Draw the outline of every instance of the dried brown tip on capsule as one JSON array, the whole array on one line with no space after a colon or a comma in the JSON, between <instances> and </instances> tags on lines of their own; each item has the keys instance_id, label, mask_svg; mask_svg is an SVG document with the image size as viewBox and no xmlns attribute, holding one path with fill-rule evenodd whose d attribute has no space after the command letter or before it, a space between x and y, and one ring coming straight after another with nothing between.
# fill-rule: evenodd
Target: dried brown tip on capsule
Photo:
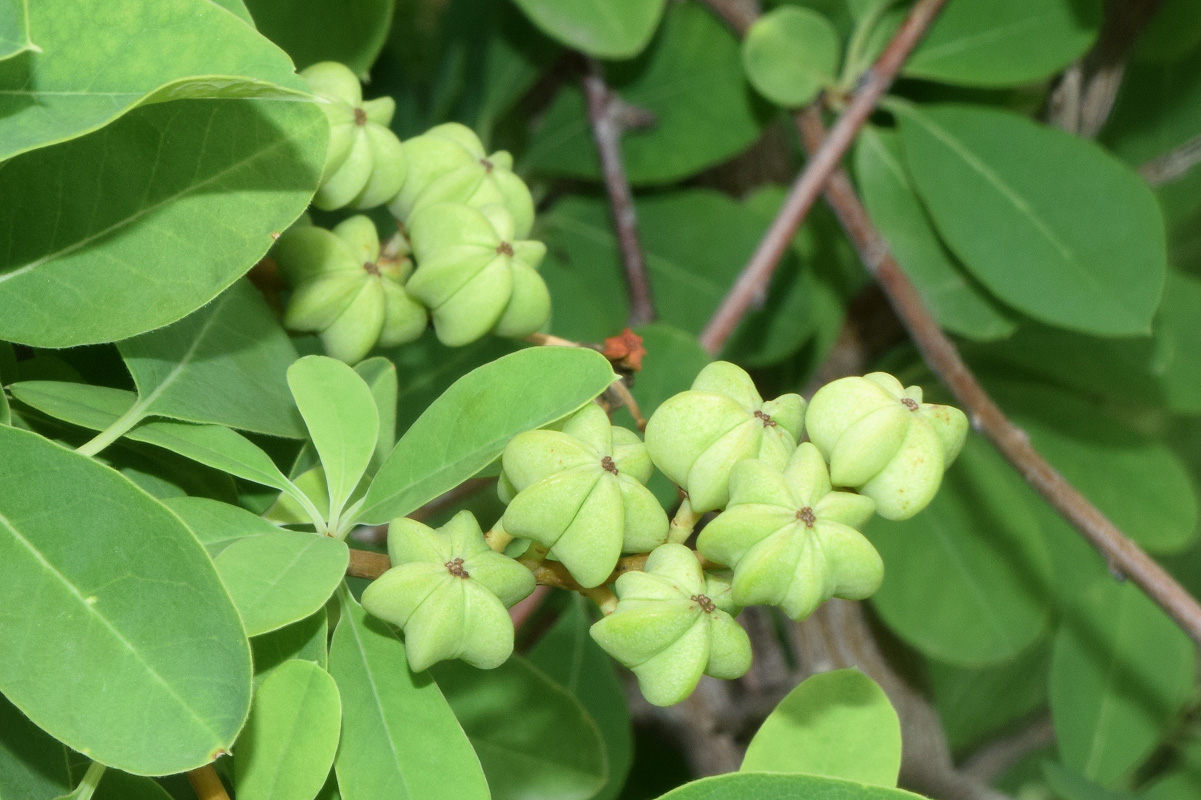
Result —
<instances>
[{"instance_id":1,"label":"dried brown tip on capsule","mask_svg":"<svg viewBox=\"0 0 1201 800\"><path fill-rule=\"evenodd\" d=\"M456 558L451 561L446 562L444 565L450 574L458 578L466 579L470 577L469 573L463 567L464 560L461 558Z\"/></svg>"},{"instance_id":2,"label":"dried brown tip on capsule","mask_svg":"<svg viewBox=\"0 0 1201 800\"><path fill-rule=\"evenodd\" d=\"M363 263L364 270L369 274L376 276L380 275L379 267L377 263L368 261Z\"/></svg>"},{"instance_id":3,"label":"dried brown tip on capsule","mask_svg":"<svg viewBox=\"0 0 1201 800\"><path fill-rule=\"evenodd\" d=\"M361 127L366 125L368 118L364 109L357 107L354 110L354 121L356 125Z\"/></svg>"},{"instance_id":4,"label":"dried brown tip on capsule","mask_svg":"<svg viewBox=\"0 0 1201 800\"><path fill-rule=\"evenodd\" d=\"M515 254L511 244L507 242L501 242L496 249L496 253L511 257Z\"/></svg>"},{"instance_id":5,"label":"dried brown tip on capsule","mask_svg":"<svg viewBox=\"0 0 1201 800\"><path fill-rule=\"evenodd\" d=\"M706 613L713 613L716 609L715 603L707 596L703 594L699 594L697 595L693 595L690 599L698 604L701 609Z\"/></svg>"},{"instance_id":6,"label":"dried brown tip on capsule","mask_svg":"<svg viewBox=\"0 0 1201 800\"><path fill-rule=\"evenodd\" d=\"M758 410L754 412L754 416L762 421L763 427L774 427L778 424L767 414Z\"/></svg>"},{"instance_id":7,"label":"dried brown tip on capsule","mask_svg":"<svg viewBox=\"0 0 1201 800\"><path fill-rule=\"evenodd\" d=\"M906 406L910 411L918 411L920 406L916 401L910 398L906 397L901 400L902 404Z\"/></svg>"},{"instance_id":8,"label":"dried brown tip on capsule","mask_svg":"<svg viewBox=\"0 0 1201 800\"><path fill-rule=\"evenodd\" d=\"M812 528L816 521L816 517L813 511L808 505L796 512L796 518L799 520L804 522L807 527Z\"/></svg>"},{"instance_id":9,"label":"dried brown tip on capsule","mask_svg":"<svg viewBox=\"0 0 1201 800\"><path fill-rule=\"evenodd\" d=\"M494 167L493 163L489 160L485 158L480 158L479 163L485 167L486 173L490 173L493 171Z\"/></svg>"},{"instance_id":10,"label":"dried brown tip on capsule","mask_svg":"<svg viewBox=\"0 0 1201 800\"><path fill-rule=\"evenodd\" d=\"M604 469L612 474L617 475L619 472L612 458L608 456L604 456L601 461L601 464Z\"/></svg>"}]
</instances>

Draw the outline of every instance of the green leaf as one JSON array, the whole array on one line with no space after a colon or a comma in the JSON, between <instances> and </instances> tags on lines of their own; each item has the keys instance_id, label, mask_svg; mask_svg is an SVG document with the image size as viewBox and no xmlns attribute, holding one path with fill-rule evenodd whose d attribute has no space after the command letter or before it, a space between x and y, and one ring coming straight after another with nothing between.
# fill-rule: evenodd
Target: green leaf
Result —
<instances>
[{"instance_id":1,"label":"green leaf","mask_svg":"<svg viewBox=\"0 0 1201 800\"><path fill-rule=\"evenodd\" d=\"M1101 579L1078 599L1055 638L1051 667L1051 709L1060 753L1065 763L1102 785L1111 785L1137 768L1161 741L1192 694L1197 652L1188 637L1132 583L1119 584Z\"/></svg>"},{"instance_id":2,"label":"green leaf","mask_svg":"<svg viewBox=\"0 0 1201 800\"><path fill-rule=\"evenodd\" d=\"M670 7L661 30L648 51L634 61L606 65L606 81L625 102L653 112L656 124L644 130L628 131L620 140L623 160L630 182L641 185L669 183L729 159L755 142L772 111L749 90L742 72L739 45L733 33L698 3L678 3ZM575 87L561 90L532 137L526 156L528 168L556 175L596 179L601 175L582 94Z\"/></svg>"},{"instance_id":3,"label":"green leaf","mask_svg":"<svg viewBox=\"0 0 1201 800\"><path fill-rule=\"evenodd\" d=\"M392 18L394 3L388 0L332 0L247 0L247 5L260 32L286 50L299 70L321 61L337 61L345 64L361 76L366 76L386 42Z\"/></svg>"},{"instance_id":4,"label":"green leaf","mask_svg":"<svg viewBox=\"0 0 1201 800\"><path fill-rule=\"evenodd\" d=\"M212 560L242 619L248 635L257 636L309 616L324 606L344 576L349 558L348 548L343 542L327 537L301 532L278 530L244 538L229 544Z\"/></svg>"},{"instance_id":5,"label":"green leaf","mask_svg":"<svg viewBox=\"0 0 1201 800\"><path fill-rule=\"evenodd\" d=\"M325 607L314 614L271 632L252 638L250 642L255 669L255 679L256 685L282 665L296 659L311 661L325 670L328 658L328 614Z\"/></svg>"},{"instance_id":6,"label":"green leaf","mask_svg":"<svg viewBox=\"0 0 1201 800\"><path fill-rule=\"evenodd\" d=\"M933 700L953 752L964 752L1003 732L1007 725L1027 717L1046 704L1050 649L1048 643L1040 642L1010 660L986 667L970 669L931 660L927 662L927 673Z\"/></svg>"},{"instance_id":7,"label":"green leaf","mask_svg":"<svg viewBox=\"0 0 1201 800\"><path fill-rule=\"evenodd\" d=\"M320 791L333 764L340 734L341 704L336 684L326 671L309 661L293 660L281 665L257 687L247 724L238 739L234 762L235 788L239 800L312 800Z\"/></svg>"},{"instance_id":8,"label":"green leaf","mask_svg":"<svg viewBox=\"0 0 1201 800\"><path fill-rule=\"evenodd\" d=\"M30 40L27 0L0 0L0 60L7 59L27 51L40 49Z\"/></svg>"},{"instance_id":9,"label":"green leaf","mask_svg":"<svg viewBox=\"0 0 1201 800\"><path fill-rule=\"evenodd\" d=\"M339 517L347 501L363 476L376 448L379 429L379 419L374 396L364 380L350 367L338 360L324 356L306 356L290 366L287 372L288 383L322 464L328 489L331 521Z\"/></svg>"},{"instance_id":10,"label":"green leaf","mask_svg":"<svg viewBox=\"0 0 1201 800\"><path fill-rule=\"evenodd\" d=\"M0 173L0 229L20 232L0 256L0 338L41 347L65 347L120 339L172 323L210 301L265 254L275 233L282 231L303 211L317 186L329 129L323 113L313 103L228 100L167 102L137 110L93 135L11 160ZM244 24L231 17L231 24L248 30ZM75 10L63 17L83 19Z\"/></svg>"},{"instance_id":11,"label":"green leaf","mask_svg":"<svg viewBox=\"0 0 1201 800\"><path fill-rule=\"evenodd\" d=\"M246 715L250 699L250 652L238 616L203 549L176 516L110 469L26 431L0 427L0 583L0 608L20 611L4 628L0 648L0 690L40 727L69 746L114 767L139 774L168 774L199 767L229 748Z\"/></svg>"},{"instance_id":12,"label":"green leaf","mask_svg":"<svg viewBox=\"0 0 1201 800\"><path fill-rule=\"evenodd\" d=\"M761 238L765 223L756 211L716 191L696 189L664 193L636 203L641 241L659 319L696 336L702 331ZM607 203L598 199L570 197L558 204L545 219L550 256L542 271L557 307L572 310L552 317L551 330L574 340L597 341L622 330L629 312L621 261ZM746 365L760 365L778 361L795 352L812 332L809 295L814 285L811 264L804 264L790 251L775 274L763 308L750 314L735 332L724 355ZM596 300L582 307L574 298L590 297ZM689 236L678 235L685 228Z\"/></svg>"},{"instance_id":13,"label":"green leaf","mask_svg":"<svg viewBox=\"0 0 1201 800\"><path fill-rule=\"evenodd\" d=\"M621 793L633 760L633 737L629 711L624 691L610 659L588 634L591 620L587 612L587 601L578 595L573 595L566 609L552 628L541 637L529 654L529 662L573 695L595 722L602 736L608 765L608 779L604 787L593 800L611 800Z\"/></svg>"},{"instance_id":14,"label":"green leaf","mask_svg":"<svg viewBox=\"0 0 1201 800\"><path fill-rule=\"evenodd\" d=\"M207 498L182 496L166 498L161 503L173 511L188 527L205 548L211 558L215 558L225 549L236 542L251 537L274 534L280 531L276 526L240 507Z\"/></svg>"},{"instance_id":15,"label":"green leaf","mask_svg":"<svg viewBox=\"0 0 1201 800\"><path fill-rule=\"evenodd\" d=\"M514 0L535 25L548 35L571 48L596 57L616 59L632 58L646 47L663 13L666 0Z\"/></svg>"},{"instance_id":16,"label":"green leaf","mask_svg":"<svg viewBox=\"0 0 1201 800\"><path fill-rule=\"evenodd\" d=\"M243 280L221 295L216 301L172 325L119 343L119 348L139 392L138 413L142 416L165 416L191 422L215 423L266 434L302 438L304 429L285 382L287 369L296 358L296 351L258 292Z\"/></svg>"},{"instance_id":17,"label":"green leaf","mask_svg":"<svg viewBox=\"0 0 1201 800\"><path fill-rule=\"evenodd\" d=\"M216 469L259 484L282 490L291 490L290 483L266 453L240 434L222 426L147 420L137 425L126 434L126 438L155 445ZM125 390L61 381L27 381L11 385L10 390L20 402L54 418L94 430L105 430L115 423L136 404L137 394Z\"/></svg>"},{"instance_id":18,"label":"green leaf","mask_svg":"<svg viewBox=\"0 0 1201 800\"><path fill-rule=\"evenodd\" d=\"M1198 516L1198 498L1184 463L1165 445L1154 441L1101 411L1095 404L1055 389L1035 385L989 381L994 397L1009 411L1042 455L1126 534L1144 548L1155 553L1178 552L1195 541Z\"/></svg>"},{"instance_id":19,"label":"green leaf","mask_svg":"<svg viewBox=\"0 0 1201 800\"><path fill-rule=\"evenodd\" d=\"M458 800L488 800L490 794L483 772L467 738L437 685L425 674L415 675L409 670L403 644L385 623L367 616L360 605L343 590L340 618L329 653L329 670L337 683L343 706L342 738L335 764L342 800L377 800L382 786L399 800L421 800L432 797L452 797Z\"/></svg>"},{"instance_id":20,"label":"green leaf","mask_svg":"<svg viewBox=\"0 0 1201 800\"><path fill-rule=\"evenodd\" d=\"M35 725L4 697L0 694L0 797L4 800L49 800L72 789L65 758L66 748Z\"/></svg>"},{"instance_id":21,"label":"green leaf","mask_svg":"<svg viewBox=\"0 0 1201 800\"><path fill-rule=\"evenodd\" d=\"M408 513L473 476L498 457L509 440L518 433L537 428L568 415L602 392L615 378L608 361L596 351L582 348L536 347L515 352L472 371L454 383L404 434L372 482L356 521L369 524L381 524Z\"/></svg>"},{"instance_id":22,"label":"green leaf","mask_svg":"<svg viewBox=\"0 0 1201 800\"><path fill-rule=\"evenodd\" d=\"M231 12L207 0L161 0L149 14L141 0L38 0L30 6L28 34L39 51L0 62L0 162L35 148L53 144L97 130L139 105L182 99L267 97L298 99L309 92L306 84L296 76L286 55ZM123 162L110 158L109 167Z\"/></svg>"},{"instance_id":23,"label":"green leaf","mask_svg":"<svg viewBox=\"0 0 1201 800\"><path fill-rule=\"evenodd\" d=\"M807 679L791 691L767 717L749 744L740 771L818 775L895 788L901 764L901 733L899 719L885 693L871 678L852 668L817 674Z\"/></svg>"},{"instance_id":24,"label":"green leaf","mask_svg":"<svg viewBox=\"0 0 1201 800\"><path fill-rule=\"evenodd\" d=\"M1052 761L1043 761L1042 772L1049 786L1060 800L1134 800L1137 796L1131 793L1108 790L1090 781L1078 773Z\"/></svg>"},{"instance_id":25,"label":"green leaf","mask_svg":"<svg viewBox=\"0 0 1201 800\"><path fill-rule=\"evenodd\" d=\"M896 105L907 162L916 187L946 243L972 273L1003 301L1047 324L1103 335L1147 334L1162 291L1166 264L1163 222L1153 195L1142 179L1094 144L1007 112L975 106L948 105L923 108Z\"/></svg>"},{"instance_id":26,"label":"green leaf","mask_svg":"<svg viewBox=\"0 0 1201 800\"><path fill-rule=\"evenodd\" d=\"M1085 53L1097 37L1102 17L1101 3L1097 0L957 0L941 13L905 64L903 75L965 86L1007 86L1024 84L1048 78Z\"/></svg>"},{"instance_id":27,"label":"green leaf","mask_svg":"<svg viewBox=\"0 0 1201 800\"><path fill-rule=\"evenodd\" d=\"M1182 57L1201 44L1201 7L1190 0L1163 0L1140 34L1136 44L1135 55L1137 60L1168 61Z\"/></svg>"},{"instance_id":28,"label":"green leaf","mask_svg":"<svg viewBox=\"0 0 1201 800\"><path fill-rule=\"evenodd\" d=\"M384 357L374 357L358 363L353 369L367 385L374 401L379 422L376 445L366 472L367 476L373 476L396 443L396 426L399 390L396 367Z\"/></svg>"},{"instance_id":29,"label":"green leaf","mask_svg":"<svg viewBox=\"0 0 1201 800\"><path fill-rule=\"evenodd\" d=\"M900 789L866 785L849 781L817 776L745 773L740 772L695 780L661 796L660 800L790 800L802 798L806 800L919 800L920 796Z\"/></svg>"},{"instance_id":30,"label":"green leaf","mask_svg":"<svg viewBox=\"0 0 1201 800\"><path fill-rule=\"evenodd\" d=\"M797 107L810 103L821 91L835 83L841 51L841 43L837 30L824 16L808 9L791 6L783 6L760 16L748 30L742 42L742 61L747 76L754 88L775 104L785 107Z\"/></svg>"},{"instance_id":31,"label":"green leaf","mask_svg":"<svg viewBox=\"0 0 1201 800\"><path fill-rule=\"evenodd\" d=\"M472 744L487 777L493 800L588 800L605 785L609 770L603 741L596 723L574 697L519 656L514 656L495 670L479 670L459 661L441 662L431 670Z\"/></svg>"},{"instance_id":32,"label":"green leaf","mask_svg":"<svg viewBox=\"0 0 1201 800\"><path fill-rule=\"evenodd\" d=\"M928 309L934 314L940 325L949 331L976 339L998 339L1009 335L1018 327L1012 314L989 295L944 246L923 208L904 167L900 137L897 133L870 126L861 131L855 153L855 169L864 203L900 266L914 284Z\"/></svg>"},{"instance_id":33,"label":"green leaf","mask_svg":"<svg viewBox=\"0 0 1201 800\"><path fill-rule=\"evenodd\" d=\"M1201 742L1194 733L1183 745L1177 748L1172 766L1169 770L1162 774L1141 793L1144 800L1192 800L1201 794Z\"/></svg>"},{"instance_id":34,"label":"green leaf","mask_svg":"<svg viewBox=\"0 0 1201 800\"><path fill-rule=\"evenodd\" d=\"M865 531L885 562L885 581L871 602L890 629L925 654L951 664L978 666L1010 659L1032 644L1046 629L1048 611L1043 601L1050 572L1050 559L1030 503L1031 491L989 445L973 435L944 479L940 492L926 509L907 521L892 522L873 520Z\"/></svg>"}]
</instances>

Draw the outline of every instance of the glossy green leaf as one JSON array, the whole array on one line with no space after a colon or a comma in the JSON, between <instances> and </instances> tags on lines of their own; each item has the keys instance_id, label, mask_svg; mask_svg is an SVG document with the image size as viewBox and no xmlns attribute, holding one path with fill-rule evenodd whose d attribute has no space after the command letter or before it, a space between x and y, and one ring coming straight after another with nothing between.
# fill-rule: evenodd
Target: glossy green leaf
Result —
<instances>
[{"instance_id":1,"label":"glossy green leaf","mask_svg":"<svg viewBox=\"0 0 1201 800\"><path fill-rule=\"evenodd\" d=\"M573 695L595 722L602 736L608 765L608 778L604 787L593 800L611 800L621 793L633 759L633 737L628 706L622 685L607 654L597 645L588 633L592 620L587 612L587 601L575 594L552 628L543 635L529 654L529 662Z\"/></svg>"},{"instance_id":2,"label":"glossy green leaf","mask_svg":"<svg viewBox=\"0 0 1201 800\"><path fill-rule=\"evenodd\" d=\"M323 608L313 615L268 633L253 637L250 641L255 670L256 685L282 665L297 659L310 661L325 669L328 661L328 612Z\"/></svg>"},{"instance_id":3,"label":"glossy green leaf","mask_svg":"<svg viewBox=\"0 0 1201 800\"><path fill-rule=\"evenodd\" d=\"M125 435L128 439L155 445L211 467L261 485L283 490L289 488L289 482L267 454L246 438L224 426L147 420L137 425ZM9 389L18 401L54 418L94 430L106 430L137 403L137 394L125 390L61 381L28 381L15 384Z\"/></svg>"},{"instance_id":4,"label":"glossy green leaf","mask_svg":"<svg viewBox=\"0 0 1201 800\"><path fill-rule=\"evenodd\" d=\"M38 0L30 5L29 34L39 51L0 62L0 160L93 131L141 104L180 99L270 97L298 99L308 92L308 86L296 76L286 55L228 10L205 0L160 0L150 12L140 0Z\"/></svg>"},{"instance_id":5,"label":"glossy green leaf","mask_svg":"<svg viewBox=\"0 0 1201 800\"><path fill-rule=\"evenodd\" d=\"M257 687L247 724L238 739L234 762L234 785L239 800L312 800L322 788L333 763L338 744L341 721L341 704L335 680L323 669L310 661L294 660L281 665Z\"/></svg>"},{"instance_id":6,"label":"glossy green leaf","mask_svg":"<svg viewBox=\"0 0 1201 800\"><path fill-rule=\"evenodd\" d=\"M1003 732L1007 726L1030 715L1046 704L1050 649L1048 643L1040 642L1010 660L986 667L970 669L931 660L926 663L931 695L953 752L965 752Z\"/></svg>"},{"instance_id":7,"label":"glossy green leaf","mask_svg":"<svg viewBox=\"0 0 1201 800\"><path fill-rule=\"evenodd\" d=\"M354 369L367 385L373 398L378 418L378 431L376 445L367 469L367 476L373 476L396 443L396 428L399 388L396 367L384 357L374 357L358 363Z\"/></svg>"},{"instance_id":8,"label":"glossy green leaf","mask_svg":"<svg viewBox=\"0 0 1201 800\"><path fill-rule=\"evenodd\" d=\"M1051 76L1083 54L1096 40L1102 17L1102 4L1097 0L956 0L941 13L905 64L903 75L968 86L1008 86L1034 82Z\"/></svg>"},{"instance_id":9,"label":"glossy green leaf","mask_svg":"<svg viewBox=\"0 0 1201 800\"><path fill-rule=\"evenodd\" d=\"M1055 639L1051 668L1051 709L1061 756L1065 763L1102 785L1110 785L1132 772L1157 747L1192 694L1196 655L1195 646L1179 628L1132 583L1119 584L1103 580L1095 583L1070 610Z\"/></svg>"},{"instance_id":10,"label":"glossy green leaf","mask_svg":"<svg viewBox=\"0 0 1201 800\"><path fill-rule=\"evenodd\" d=\"M1113 522L1142 547L1153 552L1179 552L1195 540L1198 517L1198 497L1184 464L1166 445L1156 442L1105 414L1094 404L1061 391L1035 385L994 382L989 384L996 397L1028 435L1039 452Z\"/></svg>"},{"instance_id":11,"label":"glossy green leaf","mask_svg":"<svg viewBox=\"0 0 1201 800\"><path fill-rule=\"evenodd\" d=\"M739 45L732 32L699 3L681 3L670 6L658 36L646 52L634 61L606 65L606 81L625 102L653 112L656 124L646 129L626 132L621 139L623 162L633 184L662 184L697 173L740 152L757 139L772 110L750 91L742 72ZM534 132L526 156L529 168L552 174L599 179L598 162L582 94L575 87L562 89Z\"/></svg>"},{"instance_id":12,"label":"glossy green leaf","mask_svg":"<svg viewBox=\"0 0 1201 800\"><path fill-rule=\"evenodd\" d=\"M241 616L248 635L257 636L309 616L322 608L344 576L349 558L348 548L343 542L328 537L294 531L279 530L248 537L231 543L214 558L214 563Z\"/></svg>"},{"instance_id":13,"label":"glossy green leaf","mask_svg":"<svg viewBox=\"0 0 1201 800\"><path fill-rule=\"evenodd\" d=\"M888 787L896 787L901 761L901 733L899 719L883 690L869 677L854 668L817 674L807 679L790 692L767 717L749 744L740 771L817 775Z\"/></svg>"},{"instance_id":14,"label":"glossy green leaf","mask_svg":"<svg viewBox=\"0 0 1201 800\"><path fill-rule=\"evenodd\" d=\"M536 26L548 35L573 49L601 58L626 59L635 56L647 45L663 13L665 0L514 0Z\"/></svg>"},{"instance_id":15,"label":"glossy green leaf","mask_svg":"<svg viewBox=\"0 0 1201 800\"><path fill-rule=\"evenodd\" d=\"M0 229L20 232L0 256L0 338L43 347L63 347L120 339L172 323L206 303L248 270L270 248L273 234L283 230L304 210L317 184L329 131L324 115L313 103L228 100L163 103L139 109L93 135L11 160L0 173ZM231 24L247 30L243 23L231 17ZM63 12L64 18L77 18L77 12Z\"/></svg>"},{"instance_id":16,"label":"glossy green leaf","mask_svg":"<svg viewBox=\"0 0 1201 800\"><path fill-rule=\"evenodd\" d=\"M164 416L192 422L213 423L273 435L300 438L304 430L286 383L286 370L296 358L296 351L258 292L247 282L239 282L212 303L172 325L119 343L119 348L139 391L138 412L143 416Z\"/></svg>"},{"instance_id":17,"label":"glossy green leaf","mask_svg":"<svg viewBox=\"0 0 1201 800\"><path fill-rule=\"evenodd\" d=\"M277 0L247 0L247 6L259 31L287 51L299 70L320 61L337 61L345 64L360 75L366 75L385 44L391 22L394 4L391 0L292 0L283 3Z\"/></svg>"},{"instance_id":18,"label":"glossy green leaf","mask_svg":"<svg viewBox=\"0 0 1201 800\"><path fill-rule=\"evenodd\" d=\"M940 325L949 331L976 339L996 339L1008 336L1018 327L1013 315L989 295L966 271L940 240L914 189L904 167L900 136L894 132L870 126L861 131L855 153L855 168L864 203L900 266L917 288L926 308L934 314Z\"/></svg>"},{"instance_id":19,"label":"glossy green leaf","mask_svg":"<svg viewBox=\"0 0 1201 800\"><path fill-rule=\"evenodd\" d=\"M1044 599L1051 561L1030 502L1030 490L986 442L973 436L946 475L938 494L927 508L909 520L890 522L874 519L865 531L885 562L885 581L871 602L889 628L923 653L949 663L974 667L1010 659L1032 644L1045 630L1048 614Z\"/></svg>"},{"instance_id":20,"label":"glossy green leaf","mask_svg":"<svg viewBox=\"0 0 1201 800\"><path fill-rule=\"evenodd\" d=\"M163 504L173 511L188 527L205 548L209 555L214 558L232 544L245 538L263 535L272 535L280 531L276 526L240 507L207 498L182 496L163 499Z\"/></svg>"},{"instance_id":21,"label":"glossy green leaf","mask_svg":"<svg viewBox=\"0 0 1201 800\"><path fill-rule=\"evenodd\" d=\"M596 351L580 348L538 347L518 351L476 369L455 382L404 434L375 477L356 521L377 525L406 514L479 472L500 455L508 441L518 433L543 426L572 412L602 392L615 377L607 360Z\"/></svg>"},{"instance_id":22,"label":"glossy green leaf","mask_svg":"<svg viewBox=\"0 0 1201 800\"><path fill-rule=\"evenodd\" d=\"M202 547L174 515L114 471L26 431L0 427L0 588L0 608L20 610L4 627L0 653L0 690L40 726L73 748L107 764L139 774L174 774L206 763L229 748L246 715L250 698L250 652L237 614Z\"/></svg>"},{"instance_id":23,"label":"glossy green leaf","mask_svg":"<svg viewBox=\"0 0 1201 800\"><path fill-rule=\"evenodd\" d=\"M1092 143L1007 112L978 107L949 105L924 108L898 107L905 155L914 183L944 240L972 274L1001 300L1039 320L1056 326L1104 335L1146 334L1161 296L1166 265L1163 223L1153 195L1140 177Z\"/></svg>"},{"instance_id":24,"label":"glossy green leaf","mask_svg":"<svg viewBox=\"0 0 1201 800\"><path fill-rule=\"evenodd\" d=\"M0 0L0 60L7 59L27 51L39 49L32 42L29 35L28 5L27 0Z\"/></svg>"},{"instance_id":25,"label":"glossy green leaf","mask_svg":"<svg viewBox=\"0 0 1201 800\"><path fill-rule=\"evenodd\" d=\"M740 772L695 780L661 796L660 800L792 800L797 797L806 800L917 800L920 796L900 789L866 785L850 781L817 776L746 773Z\"/></svg>"},{"instance_id":26,"label":"glossy green leaf","mask_svg":"<svg viewBox=\"0 0 1201 800\"><path fill-rule=\"evenodd\" d=\"M350 367L338 360L324 356L306 356L290 366L287 372L288 383L322 464L327 485L331 516L336 518L363 476L376 448L379 429L379 419L374 396L364 380Z\"/></svg>"},{"instance_id":27,"label":"glossy green leaf","mask_svg":"<svg viewBox=\"0 0 1201 800\"><path fill-rule=\"evenodd\" d=\"M775 104L786 107L797 107L809 103L822 91L835 83L840 59L841 41L834 25L818 12L793 6L782 6L759 17L747 31L742 44L742 61L747 76L754 88Z\"/></svg>"},{"instance_id":28,"label":"glossy green leaf","mask_svg":"<svg viewBox=\"0 0 1201 800\"><path fill-rule=\"evenodd\" d=\"M382 786L397 800L420 800L433 797L452 797L463 800L488 800L490 793L478 759L440 689L427 674L415 675L409 670L402 642L388 625L370 616L343 590L340 619L330 648L329 669L338 685L343 707L342 737L335 763L341 797L345 800L377 800Z\"/></svg>"},{"instance_id":29,"label":"glossy green leaf","mask_svg":"<svg viewBox=\"0 0 1201 800\"><path fill-rule=\"evenodd\" d=\"M699 335L760 240L765 224L755 211L716 191L695 189L665 193L636 203L641 241L659 319L694 335ZM573 196L559 203L545 218L550 258L542 270L558 308L572 309L552 316L551 330L573 340L599 340L618 333L625 325L629 310L623 268L606 201ZM811 271L790 252L777 271L762 309L750 314L735 333L724 355L747 365L776 362L796 351L811 332L810 313ZM577 312L579 297L596 298ZM689 231L689 236L679 236L681 228Z\"/></svg>"},{"instance_id":30,"label":"glossy green leaf","mask_svg":"<svg viewBox=\"0 0 1201 800\"><path fill-rule=\"evenodd\" d=\"M608 774L607 757L599 728L578 700L520 656L514 656L495 670L479 670L459 661L440 662L431 671L468 736L483 767L494 800L588 800L605 785Z\"/></svg>"}]
</instances>

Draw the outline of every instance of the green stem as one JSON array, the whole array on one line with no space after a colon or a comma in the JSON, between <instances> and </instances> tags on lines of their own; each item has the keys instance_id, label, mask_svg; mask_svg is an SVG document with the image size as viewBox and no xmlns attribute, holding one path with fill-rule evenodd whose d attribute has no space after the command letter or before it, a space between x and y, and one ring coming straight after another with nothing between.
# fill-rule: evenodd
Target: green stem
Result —
<instances>
[{"instance_id":1,"label":"green stem","mask_svg":"<svg viewBox=\"0 0 1201 800\"><path fill-rule=\"evenodd\" d=\"M147 405L139 401L93 438L79 447L75 451L90 457L96 455L129 431L146 416L144 409Z\"/></svg>"},{"instance_id":2,"label":"green stem","mask_svg":"<svg viewBox=\"0 0 1201 800\"><path fill-rule=\"evenodd\" d=\"M860 74L868 65L864 63L864 50L871 35L886 11L895 4L896 0L886 0L878 5L859 21L850 41L839 82L839 86L846 91L851 91Z\"/></svg>"},{"instance_id":3,"label":"green stem","mask_svg":"<svg viewBox=\"0 0 1201 800\"><path fill-rule=\"evenodd\" d=\"M685 498L670 524L668 536L668 542L677 543L683 543L689 538L702 515L693 511L688 498Z\"/></svg>"},{"instance_id":4,"label":"green stem","mask_svg":"<svg viewBox=\"0 0 1201 800\"><path fill-rule=\"evenodd\" d=\"M94 792L106 771L106 765L93 761L90 765L83 778L72 793L66 796L70 800L90 800Z\"/></svg>"},{"instance_id":5,"label":"green stem","mask_svg":"<svg viewBox=\"0 0 1201 800\"><path fill-rule=\"evenodd\" d=\"M328 527L325 519L310 498L291 481L287 481L286 485L282 487L285 494L296 500L310 517L319 533L326 536L328 532Z\"/></svg>"}]
</instances>

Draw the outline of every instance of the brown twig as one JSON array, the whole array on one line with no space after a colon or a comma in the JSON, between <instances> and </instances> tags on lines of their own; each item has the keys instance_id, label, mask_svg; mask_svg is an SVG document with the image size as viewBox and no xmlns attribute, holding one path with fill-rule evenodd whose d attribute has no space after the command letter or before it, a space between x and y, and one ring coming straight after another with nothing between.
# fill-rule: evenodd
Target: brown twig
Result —
<instances>
[{"instance_id":1,"label":"brown twig","mask_svg":"<svg viewBox=\"0 0 1201 800\"><path fill-rule=\"evenodd\" d=\"M630 305L629 324L633 326L652 322L656 315L644 256L638 237L637 222L632 193L621 157L620 141L624 128L621 102L605 83L601 65L595 59L587 58L587 71L583 78L583 87L588 109L588 114L609 198L617 238L624 265Z\"/></svg>"},{"instance_id":2,"label":"brown twig","mask_svg":"<svg viewBox=\"0 0 1201 800\"><path fill-rule=\"evenodd\" d=\"M197 796L198 800L230 800L229 796L211 763L185 773L187 778Z\"/></svg>"},{"instance_id":3,"label":"brown twig","mask_svg":"<svg viewBox=\"0 0 1201 800\"><path fill-rule=\"evenodd\" d=\"M874 109L878 100L889 87L905 60L948 0L919 0L873 66L861 76L857 90L830 134L813 154L797 179L779 212L754 253L702 333L700 340L703 348L713 355L720 351L757 298L765 292L773 271L788 248L796 231L820 194L830 176L839 166L841 159Z\"/></svg>"},{"instance_id":4,"label":"brown twig","mask_svg":"<svg viewBox=\"0 0 1201 800\"><path fill-rule=\"evenodd\" d=\"M1189 171L1201 161L1201 134L1187 141L1178 147L1143 164L1138 170L1145 180L1153 186L1158 186L1175 180Z\"/></svg>"},{"instance_id":5,"label":"brown twig","mask_svg":"<svg viewBox=\"0 0 1201 800\"><path fill-rule=\"evenodd\" d=\"M1145 593L1171 615L1191 638L1201 645L1201 606L1173 577L1126 536L1038 453L1022 430L1014 425L986 392L922 302L920 295L897 263L861 203L845 171L840 168L833 173L826 188L826 198L859 253L863 263L880 284L928 366L941 379L968 414L974 428L986 436L1032 486L1107 559L1112 568L1134 581ZM797 114L797 126L807 150L816 151L825 146L825 130L818 110L808 109Z\"/></svg>"}]
</instances>

